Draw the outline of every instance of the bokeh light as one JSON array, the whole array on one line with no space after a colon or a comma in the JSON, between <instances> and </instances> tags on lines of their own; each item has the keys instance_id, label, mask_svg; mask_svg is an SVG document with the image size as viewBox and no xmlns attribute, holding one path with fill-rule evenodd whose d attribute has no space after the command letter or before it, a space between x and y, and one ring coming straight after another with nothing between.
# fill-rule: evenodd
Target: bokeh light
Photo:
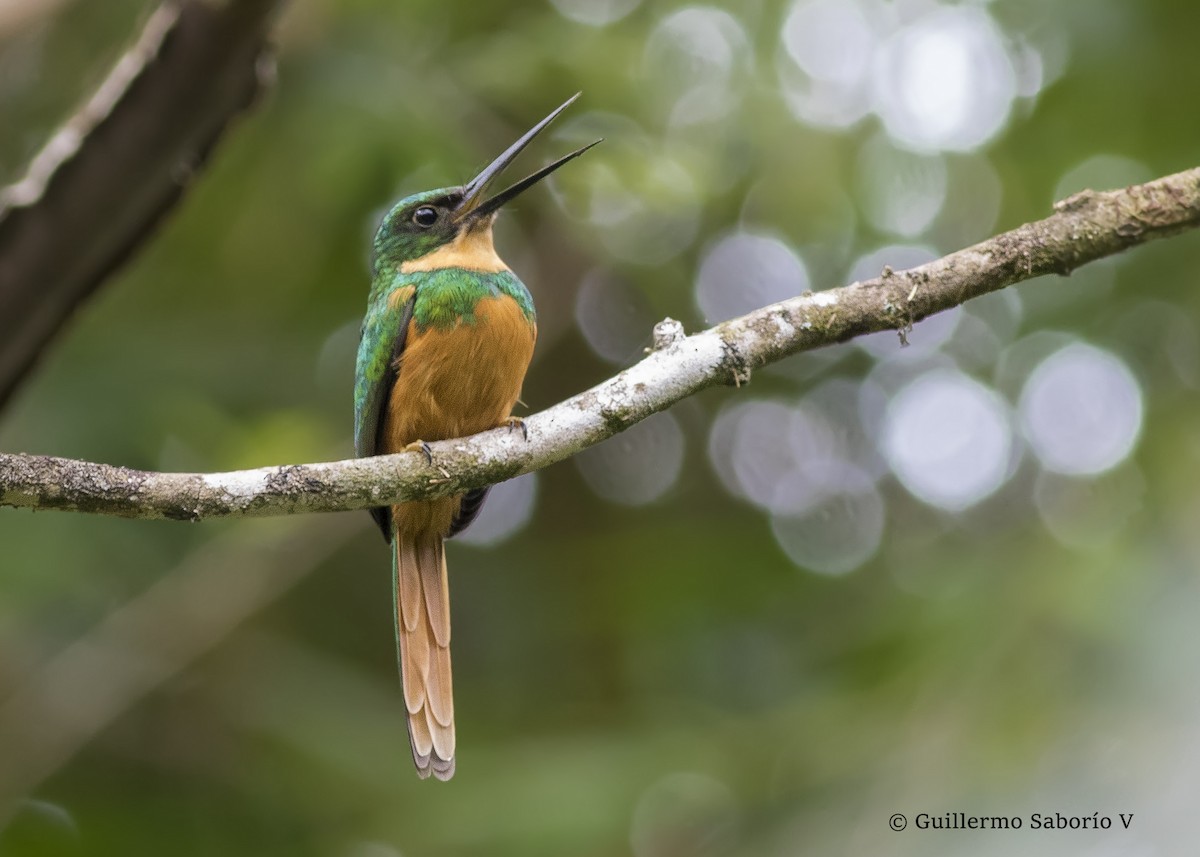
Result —
<instances>
[{"instance_id":1,"label":"bokeh light","mask_svg":"<svg viewBox=\"0 0 1200 857\"><path fill-rule=\"evenodd\" d=\"M806 393L799 405L800 412L815 417L820 416L825 424L825 442L815 450L811 447L799 451L806 454L816 452L830 458L841 459L852 463L876 479L887 472L887 465L878 452L874 429L886 405L886 395L870 382L841 377L834 377L823 381Z\"/></svg>"},{"instance_id":2,"label":"bokeh light","mask_svg":"<svg viewBox=\"0 0 1200 857\"><path fill-rule=\"evenodd\" d=\"M1142 509L1147 489L1144 477L1136 467L1127 464L1108 471L1098 477L1072 477L1044 471L1038 476L1034 492L1035 507L1046 529L1061 543L1072 548L1084 550L1103 550L1121 536L1130 519Z\"/></svg>"},{"instance_id":3,"label":"bokeh light","mask_svg":"<svg viewBox=\"0 0 1200 857\"><path fill-rule=\"evenodd\" d=\"M594 269L584 276L576 296L575 319L581 333L596 353L610 362L625 365L640 357L651 332L654 322L644 296L627 282L598 269Z\"/></svg>"},{"instance_id":4,"label":"bokeh light","mask_svg":"<svg viewBox=\"0 0 1200 857\"><path fill-rule=\"evenodd\" d=\"M643 61L645 78L657 82L654 91L667 99L663 112L671 125L689 125L720 120L728 115L736 105L740 88L734 84L738 73L746 68L749 40L740 22L729 12L710 6L691 6L666 15L654 28L647 39Z\"/></svg>"},{"instance_id":5,"label":"bokeh light","mask_svg":"<svg viewBox=\"0 0 1200 857\"><path fill-rule=\"evenodd\" d=\"M837 128L851 125L872 111L879 116L888 135L901 146L920 151L972 151L989 141L1005 126L1017 97L1034 97L1046 81L1038 49L1026 41L1008 39L983 5L951 6L931 3L902 6L869 1L797 0L786 17L781 34L783 56L777 65L782 92L794 115L808 124Z\"/></svg>"},{"instance_id":6,"label":"bokeh light","mask_svg":"<svg viewBox=\"0 0 1200 857\"><path fill-rule=\"evenodd\" d=\"M827 458L831 452L832 437L821 415L804 412L778 401L766 400L751 400L738 403L724 410L714 423L709 440L709 456L714 468L730 491L765 510L799 510L811 505L817 494L803 496L798 487L805 482L800 471L802 462Z\"/></svg>"},{"instance_id":7,"label":"bokeh light","mask_svg":"<svg viewBox=\"0 0 1200 857\"><path fill-rule=\"evenodd\" d=\"M849 462L828 458L800 462L776 486L775 505L785 511L771 516L771 529L779 545L796 565L821 574L836 575L852 571L870 559L878 549L884 532L885 503L872 478L862 470Z\"/></svg>"},{"instance_id":8,"label":"bokeh light","mask_svg":"<svg viewBox=\"0 0 1200 857\"><path fill-rule=\"evenodd\" d=\"M574 458L577 467L592 491L606 500L626 505L642 505L658 499L674 485L681 471L684 451L684 437L682 429L672 412L665 412L653 415L614 437L584 451Z\"/></svg>"},{"instance_id":9,"label":"bokeh light","mask_svg":"<svg viewBox=\"0 0 1200 857\"><path fill-rule=\"evenodd\" d=\"M985 324L998 341L1008 344L1015 337L1020 328L1024 315L1024 308L1022 298L1018 292L1010 289L991 293L972 300L965 307L965 311L972 317Z\"/></svg>"},{"instance_id":10,"label":"bokeh light","mask_svg":"<svg viewBox=\"0 0 1200 857\"><path fill-rule=\"evenodd\" d=\"M942 351L965 371L991 375L1018 330L1023 313L1023 305L1017 291L1001 290L971 301L964 306L949 341L943 344Z\"/></svg>"},{"instance_id":11,"label":"bokeh light","mask_svg":"<svg viewBox=\"0 0 1200 857\"><path fill-rule=\"evenodd\" d=\"M861 119L870 110L869 75L871 58L876 52L879 39L878 4L843 0L796 0L783 23L781 38L785 54L779 68L784 95L793 113L807 123L831 127L845 127Z\"/></svg>"},{"instance_id":12,"label":"bokeh light","mask_svg":"<svg viewBox=\"0 0 1200 857\"><path fill-rule=\"evenodd\" d=\"M1099 474L1124 461L1132 453L1141 429L1143 405L1140 385L1123 361L1109 352L1085 344L1072 344L1047 357L1029 376L1019 402L1021 425L1034 453L1045 469L1069 475Z\"/></svg>"},{"instance_id":13,"label":"bokeh light","mask_svg":"<svg viewBox=\"0 0 1200 857\"><path fill-rule=\"evenodd\" d=\"M694 241L699 223L700 185L678 156L627 116L595 111L564 121L555 138L572 145L582 145L603 136L606 143L568 170L561 170L545 181L562 211L570 217L589 224L613 259L643 265L661 264L675 257Z\"/></svg>"},{"instance_id":14,"label":"bokeh light","mask_svg":"<svg viewBox=\"0 0 1200 857\"><path fill-rule=\"evenodd\" d=\"M493 486L477 518L467 529L454 538L458 542L480 546L490 546L500 543L516 533L530 521L536 504L538 480L537 472L517 477Z\"/></svg>"},{"instance_id":15,"label":"bokeh light","mask_svg":"<svg viewBox=\"0 0 1200 857\"><path fill-rule=\"evenodd\" d=\"M1004 350L991 373L994 386L1011 401L1018 401L1030 375L1037 366L1050 355L1079 341L1076 335L1062 331L1043 329L1034 331L1014 341Z\"/></svg>"},{"instance_id":16,"label":"bokeh light","mask_svg":"<svg viewBox=\"0 0 1200 857\"><path fill-rule=\"evenodd\" d=\"M857 175L861 205L869 223L878 230L908 238L916 237L926 231L940 212L946 200L948 180L946 165L941 156L917 154L894 148L884 136L874 136L860 150Z\"/></svg>"},{"instance_id":17,"label":"bokeh light","mask_svg":"<svg viewBox=\"0 0 1200 857\"><path fill-rule=\"evenodd\" d=\"M782 28L782 39L788 54L805 73L813 79L841 85L856 85L865 78L866 62L876 46L875 26L859 2L840 0L799 0L792 7Z\"/></svg>"},{"instance_id":18,"label":"bokeh light","mask_svg":"<svg viewBox=\"0 0 1200 857\"><path fill-rule=\"evenodd\" d=\"M937 370L923 375L899 392L890 404L884 435L884 452L899 480L913 495L930 504L951 511L962 511L994 493L1007 479L1014 447L1007 405L995 392L963 374L945 370Z\"/></svg>"},{"instance_id":19,"label":"bokeh light","mask_svg":"<svg viewBox=\"0 0 1200 857\"><path fill-rule=\"evenodd\" d=\"M892 35L883 45L874 68L876 107L888 133L900 143L919 149L965 151L976 148L995 135L1005 124L1016 96L1016 77L1005 47L1005 40L986 10L978 6L940 7Z\"/></svg>"},{"instance_id":20,"label":"bokeh light","mask_svg":"<svg viewBox=\"0 0 1200 857\"><path fill-rule=\"evenodd\" d=\"M809 290L809 277L806 266L798 254L778 237L750 232L738 232L722 237L706 251L696 278L696 301L705 320L710 323L720 322L795 296Z\"/></svg>"},{"instance_id":21,"label":"bokeh light","mask_svg":"<svg viewBox=\"0 0 1200 857\"><path fill-rule=\"evenodd\" d=\"M1004 197L1004 188L1000 177L990 160L982 154L947 157L947 197L937 218L928 233L933 243L943 250L957 249L969 246L991 235L995 230Z\"/></svg>"},{"instance_id":22,"label":"bokeh light","mask_svg":"<svg viewBox=\"0 0 1200 857\"><path fill-rule=\"evenodd\" d=\"M740 401L722 410L713 424L708 446L709 460L728 491L771 513L772 534L795 565L822 574L842 574L857 568L873 556L882 540L886 507L874 481L883 468L859 419L858 386L847 380L832 379L817 387L795 406L772 400Z\"/></svg>"},{"instance_id":23,"label":"bokeh light","mask_svg":"<svg viewBox=\"0 0 1200 857\"><path fill-rule=\"evenodd\" d=\"M743 478L734 462L735 449L742 434L743 419L753 412L765 406L771 409L773 413L760 420L764 424L769 423L771 416L776 416L785 426L791 423L791 411L781 403L762 402L755 399L742 399L734 402L721 409L712 423L709 433L707 451L709 462L726 491L739 498L753 500L753 496L743 489ZM785 442L768 434L763 437L768 443L777 442L779 451L772 457L785 467L789 459ZM760 498L770 498L771 490L755 492Z\"/></svg>"}]
</instances>

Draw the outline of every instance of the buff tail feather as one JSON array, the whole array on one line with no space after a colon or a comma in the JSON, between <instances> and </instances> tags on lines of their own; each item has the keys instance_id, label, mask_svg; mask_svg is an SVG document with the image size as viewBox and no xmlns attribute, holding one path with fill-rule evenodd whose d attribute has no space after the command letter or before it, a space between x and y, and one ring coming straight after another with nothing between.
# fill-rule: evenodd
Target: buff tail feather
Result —
<instances>
[{"instance_id":1,"label":"buff tail feather","mask_svg":"<svg viewBox=\"0 0 1200 857\"><path fill-rule=\"evenodd\" d=\"M450 650L450 618L446 567L442 536L436 533L397 533L392 540L394 565L393 574L398 651L413 759L421 779L432 775L441 780L451 779L455 769L455 737Z\"/></svg>"}]
</instances>

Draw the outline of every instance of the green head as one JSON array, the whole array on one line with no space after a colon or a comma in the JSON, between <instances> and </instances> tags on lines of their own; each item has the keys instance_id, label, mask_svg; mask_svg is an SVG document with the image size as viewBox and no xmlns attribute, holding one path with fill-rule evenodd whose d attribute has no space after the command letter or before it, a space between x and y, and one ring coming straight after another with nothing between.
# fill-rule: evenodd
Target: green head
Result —
<instances>
[{"instance_id":1,"label":"green head","mask_svg":"<svg viewBox=\"0 0 1200 857\"><path fill-rule=\"evenodd\" d=\"M500 174L543 129L577 98L577 94L555 110L531 129L468 183L461 186L436 189L412 195L401 200L384 217L374 240L372 267L376 276L409 263L413 263L441 249L461 244L491 247L491 230L496 214L503 205L563 165L597 144L599 140L573 151L490 198L485 198L486 192Z\"/></svg>"}]
</instances>

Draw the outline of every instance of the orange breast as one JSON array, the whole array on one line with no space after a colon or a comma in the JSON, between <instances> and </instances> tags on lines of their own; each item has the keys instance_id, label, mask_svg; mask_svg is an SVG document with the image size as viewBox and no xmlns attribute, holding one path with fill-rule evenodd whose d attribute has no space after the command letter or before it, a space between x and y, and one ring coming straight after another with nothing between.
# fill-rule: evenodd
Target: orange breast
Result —
<instances>
[{"instance_id":1,"label":"orange breast","mask_svg":"<svg viewBox=\"0 0 1200 857\"><path fill-rule=\"evenodd\" d=\"M382 440L382 453L397 452L416 440L431 441L464 436L505 424L517 400L533 352L536 330L513 299L502 296L481 299L476 307L474 323L459 323L449 330L432 327L420 332L414 322L410 323L405 348L398 362L397 380L389 396Z\"/></svg>"}]
</instances>

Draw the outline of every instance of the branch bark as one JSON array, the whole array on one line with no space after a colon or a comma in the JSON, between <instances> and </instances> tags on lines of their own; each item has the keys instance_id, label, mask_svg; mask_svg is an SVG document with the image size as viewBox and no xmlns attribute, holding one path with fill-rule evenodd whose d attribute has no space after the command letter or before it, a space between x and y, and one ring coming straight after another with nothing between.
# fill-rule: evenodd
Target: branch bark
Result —
<instances>
[{"instance_id":1,"label":"branch bark","mask_svg":"<svg viewBox=\"0 0 1200 857\"><path fill-rule=\"evenodd\" d=\"M282 0L241 0L220 4L198 0L169 0L149 18L136 44L120 60L89 100L39 152L20 181L0 190L0 408L6 402L72 313L142 243L177 200L222 135L232 117L250 105L272 72L266 58L266 35L272 11Z\"/></svg>"},{"instance_id":2,"label":"branch bark","mask_svg":"<svg viewBox=\"0 0 1200 857\"><path fill-rule=\"evenodd\" d=\"M51 457L0 454L0 506L79 511L140 518L198 519L350 510L456 493L494 483L559 462L710 386L748 383L753 369L801 352L881 330L904 330L920 319L1012 284L1048 274L1066 275L1081 265L1143 243L1200 226L1200 172L1198 168L1125 189L1101 193L1086 191L1056 204L1054 214L919 267L826 291L804 294L684 337L681 324L668 319L656 326L654 347L644 360L599 385L527 419L528 439L503 429L431 444L434 460L430 466L419 453L211 474L155 473Z\"/></svg>"}]
</instances>

